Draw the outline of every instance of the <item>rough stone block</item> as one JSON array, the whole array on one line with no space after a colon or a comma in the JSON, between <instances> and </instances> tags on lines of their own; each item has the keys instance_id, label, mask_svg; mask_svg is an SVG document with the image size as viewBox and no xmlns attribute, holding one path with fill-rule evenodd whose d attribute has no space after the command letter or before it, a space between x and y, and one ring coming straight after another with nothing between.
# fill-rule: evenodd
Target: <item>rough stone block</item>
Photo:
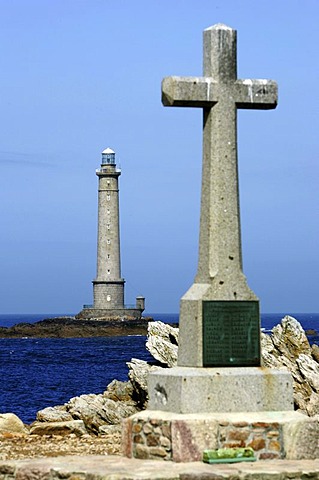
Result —
<instances>
[{"instance_id":1,"label":"rough stone block","mask_svg":"<svg viewBox=\"0 0 319 480\"><path fill-rule=\"evenodd\" d=\"M176 462L196 461L201 461L203 452L206 448L214 449L218 447L217 440L217 434L218 428L217 423L206 421L203 417L198 419L177 419L172 421L172 443L173 447L172 452L172 460Z\"/></svg>"},{"instance_id":2,"label":"rough stone block","mask_svg":"<svg viewBox=\"0 0 319 480\"><path fill-rule=\"evenodd\" d=\"M132 457L133 445L133 440L132 438L133 434L138 433L143 429L139 428L135 433L135 423L133 426L132 417L123 419L122 424L121 450L123 455L130 458Z\"/></svg>"},{"instance_id":3,"label":"rough stone block","mask_svg":"<svg viewBox=\"0 0 319 480\"><path fill-rule=\"evenodd\" d=\"M299 418L284 425L283 430L283 438L285 449L286 459L306 459L319 458L319 416L313 417L308 417L300 415L301 418Z\"/></svg>"},{"instance_id":4,"label":"rough stone block","mask_svg":"<svg viewBox=\"0 0 319 480\"><path fill-rule=\"evenodd\" d=\"M137 444L135 450L135 458L142 459L148 459L150 455L150 451L149 451L148 447L144 446L145 445L141 445Z\"/></svg>"}]
</instances>

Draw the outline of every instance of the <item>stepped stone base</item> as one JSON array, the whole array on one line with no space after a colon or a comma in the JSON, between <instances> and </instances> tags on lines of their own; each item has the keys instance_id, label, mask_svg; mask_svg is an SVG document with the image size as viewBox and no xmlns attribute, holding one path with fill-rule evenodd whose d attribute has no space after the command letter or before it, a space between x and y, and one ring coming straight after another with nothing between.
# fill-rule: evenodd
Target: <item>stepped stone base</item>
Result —
<instances>
[{"instance_id":1,"label":"stepped stone base","mask_svg":"<svg viewBox=\"0 0 319 480\"><path fill-rule=\"evenodd\" d=\"M116 309L102 309L88 308L84 308L80 313L75 316L76 319L100 319L107 320L105 319L112 320L137 320L141 319L143 310L139 309L130 308Z\"/></svg>"},{"instance_id":2,"label":"stepped stone base","mask_svg":"<svg viewBox=\"0 0 319 480\"><path fill-rule=\"evenodd\" d=\"M292 460L305 459L314 459L319 457L319 425L318 418L310 418L297 412L261 412L181 414L159 411L146 410L124 420L122 438L122 455L132 458L166 460L177 462L186 462L201 461L203 450L230 447L244 447L249 446L253 448L257 459L288 459Z\"/></svg>"},{"instance_id":3,"label":"stepped stone base","mask_svg":"<svg viewBox=\"0 0 319 480\"><path fill-rule=\"evenodd\" d=\"M148 381L149 400L148 409L180 413L229 412L285 411L293 411L293 386L291 374L286 370L278 370L261 367L213 368L181 367L174 367L153 372L149 374Z\"/></svg>"}]
</instances>

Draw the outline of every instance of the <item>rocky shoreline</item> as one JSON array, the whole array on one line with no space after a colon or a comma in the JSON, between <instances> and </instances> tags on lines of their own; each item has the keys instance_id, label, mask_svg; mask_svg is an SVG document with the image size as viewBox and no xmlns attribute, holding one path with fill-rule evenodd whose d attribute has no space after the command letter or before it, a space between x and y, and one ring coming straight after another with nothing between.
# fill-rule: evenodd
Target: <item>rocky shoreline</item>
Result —
<instances>
[{"instance_id":1,"label":"rocky shoreline","mask_svg":"<svg viewBox=\"0 0 319 480\"><path fill-rule=\"evenodd\" d=\"M74 317L56 317L42 320L34 323L20 323L11 327L0 327L0 338L21 338L25 337L52 338L73 338L96 337L118 336L129 335L147 335L148 323L154 320L150 317L142 318L138 320L133 318L128 317L115 319L106 319L108 318L86 320L78 319Z\"/></svg>"},{"instance_id":2,"label":"rocky shoreline","mask_svg":"<svg viewBox=\"0 0 319 480\"><path fill-rule=\"evenodd\" d=\"M46 456L90 454L120 454L121 423L122 419L146 408L148 401L147 376L150 370L172 367L176 365L178 348L178 328L159 322L148 322L148 335L146 347L154 358L154 363L150 364L137 358L128 362L129 371L127 383L113 380L104 393L83 395L71 399L66 404L53 407L48 407L38 412L35 422L30 425L24 425L22 421L12 413L0 413L0 460L28 458ZM298 321L287 315L272 331L271 335L261 334L263 366L288 369L293 376L295 409L308 416L319 418L319 345L310 345L305 332Z\"/></svg>"}]
</instances>

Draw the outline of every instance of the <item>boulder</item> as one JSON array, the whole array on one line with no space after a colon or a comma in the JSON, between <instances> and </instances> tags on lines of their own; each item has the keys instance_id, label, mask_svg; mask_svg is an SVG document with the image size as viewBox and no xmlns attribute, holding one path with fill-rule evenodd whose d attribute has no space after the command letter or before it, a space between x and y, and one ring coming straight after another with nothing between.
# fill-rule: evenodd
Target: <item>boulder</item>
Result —
<instances>
[{"instance_id":1,"label":"boulder","mask_svg":"<svg viewBox=\"0 0 319 480\"><path fill-rule=\"evenodd\" d=\"M309 399L306 404L305 412L310 416L314 416L319 415L319 394L315 392L312 391L310 395ZM318 420L319 422L319 418L318 416Z\"/></svg>"},{"instance_id":2,"label":"boulder","mask_svg":"<svg viewBox=\"0 0 319 480\"><path fill-rule=\"evenodd\" d=\"M42 422L60 422L71 421L74 419L73 418L70 413L69 414L66 410L66 406L64 405L62 406L48 407L42 410L38 411L36 417L37 421Z\"/></svg>"},{"instance_id":3,"label":"boulder","mask_svg":"<svg viewBox=\"0 0 319 480\"><path fill-rule=\"evenodd\" d=\"M281 323L274 327L271 334L272 340L278 352L278 354L283 355L290 360L294 361L302 354L311 355L311 348L304 330L299 322L292 317L287 315L282 319Z\"/></svg>"},{"instance_id":4,"label":"boulder","mask_svg":"<svg viewBox=\"0 0 319 480\"><path fill-rule=\"evenodd\" d=\"M315 415L319 413L319 365L316 355L319 352L316 346L311 347L304 331L301 325L297 320L290 316L285 316L282 320L280 324L274 327L270 335L262 334L261 339L262 364L271 368L287 368L291 374L293 378L294 399L295 407L310 416Z\"/></svg>"},{"instance_id":5,"label":"boulder","mask_svg":"<svg viewBox=\"0 0 319 480\"><path fill-rule=\"evenodd\" d=\"M162 368L158 366L153 366L149 365L146 361L132 358L130 362L127 362L129 369L128 375L134 390L133 396L136 402L137 406L141 409L147 408L148 398L148 388L147 381L149 372Z\"/></svg>"},{"instance_id":6,"label":"boulder","mask_svg":"<svg viewBox=\"0 0 319 480\"><path fill-rule=\"evenodd\" d=\"M121 424L122 419L132 415L138 411L134 404L116 401L110 399L101 394L96 395L92 394L82 396L72 398L66 405L66 409L71 415L73 419L82 419L89 433L98 434L100 426L107 424Z\"/></svg>"},{"instance_id":7,"label":"boulder","mask_svg":"<svg viewBox=\"0 0 319 480\"><path fill-rule=\"evenodd\" d=\"M16 415L12 413L2 413L4 414L0 414L0 432L1 434L6 433L11 433L28 434L28 431L26 427L20 418Z\"/></svg>"},{"instance_id":8,"label":"boulder","mask_svg":"<svg viewBox=\"0 0 319 480\"><path fill-rule=\"evenodd\" d=\"M45 408L37 413L37 421L33 425L37 432L41 430L41 423L46 423L42 430L47 431L58 432L57 434L65 434L58 431L60 427L66 431L73 421L81 421L84 427L85 433L98 434L101 432L101 427L107 425L119 425L123 419L135 413L139 410L135 402L132 397L134 392L131 382L121 382L114 379L108 386L106 390L103 394L96 394L82 395L71 399L66 404L59 406ZM49 423L55 423L50 431Z\"/></svg>"},{"instance_id":9,"label":"boulder","mask_svg":"<svg viewBox=\"0 0 319 480\"><path fill-rule=\"evenodd\" d=\"M113 380L107 387L106 391L103 394L103 396L112 400L116 402L125 402L126 404L135 405L135 403L133 399L134 393L133 385L130 381L124 382L116 380Z\"/></svg>"},{"instance_id":10,"label":"boulder","mask_svg":"<svg viewBox=\"0 0 319 480\"><path fill-rule=\"evenodd\" d=\"M164 365L171 367L175 366L177 362L178 344L178 336L179 330L176 328L162 322L158 321L156 322L150 322L148 325L148 335L146 345L147 350L149 351L154 358Z\"/></svg>"},{"instance_id":11,"label":"boulder","mask_svg":"<svg viewBox=\"0 0 319 480\"><path fill-rule=\"evenodd\" d=\"M31 425L30 432L31 435L57 435L64 436L74 434L77 436L81 436L88 433L82 420L71 420L73 421L49 422L35 422Z\"/></svg>"},{"instance_id":12,"label":"boulder","mask_svg":"<svg viewBox=\"0 0 319 480\"><path fill-rule=\"evenodd\" d=\"M313 344L311 348L311 352L313 357L315 361L319 363L319 346L315 344Z\"/></svg>"},{"instance_id":13,"label":"boulder","mask_svg":"<svg viewBox=\"0 0 319 480\"><path fill-rule=\"evenodd\" d=\"M303 377L315 392L319 393L319 364L309 355L301 354L296 360L298 366L301 373Z\"/></svg>"},{"instance_id":14,"label":"boulder","mask_svg":"<svg viewBox=\"0 0 319 480\"><path fill-rule=\"evenodd\" d=\"M99 428L99 435L104 436L111 436L118 435L120 438L122 431L122 425L118 424L116 425L103 425L100 427Z\"/></svg>"}]
</instances>

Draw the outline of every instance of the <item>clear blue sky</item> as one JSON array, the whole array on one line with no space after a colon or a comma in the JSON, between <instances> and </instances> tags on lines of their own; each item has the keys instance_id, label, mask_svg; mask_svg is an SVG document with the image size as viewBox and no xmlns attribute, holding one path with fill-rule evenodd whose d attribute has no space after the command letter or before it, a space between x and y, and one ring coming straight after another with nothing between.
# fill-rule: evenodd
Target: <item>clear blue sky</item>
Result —
<instances>
[{"instance_id":1,"label":"clear blue sky","mask_svg":"<svg viewBox=\"0 0 319 480\"><path fill-rule=\"evenodd\" d=\"M319 312L318 238L319 118L318 86L319 0L133 0L0 0L0 207L1 229L0 242L1 268L0 313L47 313L78 312L83 304L92 302L92 282L96 272L97 186L95 169L99 167L102 150L108 146L115 150L122 169L120 187L122 274L126 280L126 303L133 303L136 295L145 294L148 312L178 312L180 298L192 283L196 272L198 243L202 126L200 109L164 108L161 103L160 83L163 77L170 75L202 75L202 31L215 23L225 23L238 30L238 77L243 78L270 78L279 83L279 105L275 111L240 111L238 128L241 213L244 271L249 285L260 298L262 312Z\"/></svg>"}]
</instances>

